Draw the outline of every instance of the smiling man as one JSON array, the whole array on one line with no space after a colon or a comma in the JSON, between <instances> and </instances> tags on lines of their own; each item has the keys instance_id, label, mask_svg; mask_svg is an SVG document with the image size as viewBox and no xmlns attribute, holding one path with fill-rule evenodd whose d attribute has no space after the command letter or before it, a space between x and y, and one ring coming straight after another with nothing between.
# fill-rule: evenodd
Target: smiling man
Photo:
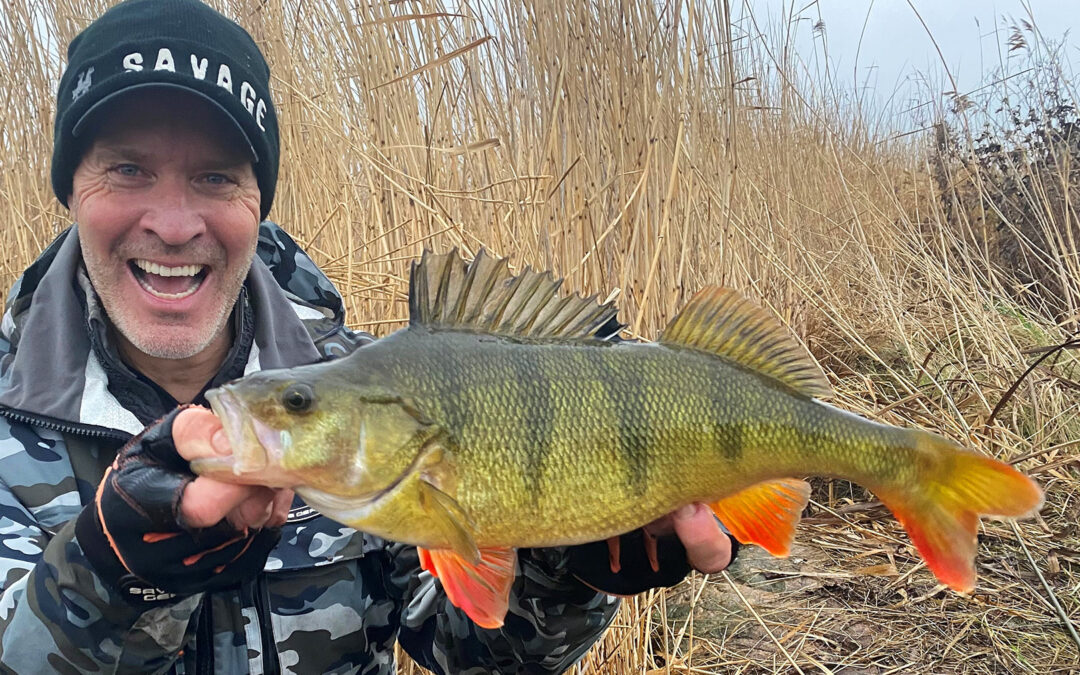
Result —
<instances>
[{"instance_id":1,"label":"smiling man","mask_svg":"<svg viewBox=\"0 0 1080 675\"><path fill-rule=\"evenodd\" d=\"M77 223L59 236L25 272L9 295L0 354L0 658L3 672L392 673L395 639L423 665L437 672L560 672L579 658L610 622L618 602L594 588L625 594L678 582L692 566L709 572L724 568L732 556L729 541L706 510L694 505L649 528L660 535L661 572L652 571L640 531L626 536L621 572L611 572L606 544L522 552L507 623L499 630L480 629L449 603L436 580L420 570L415 549L351 530L317 514L285 490L225 484L191 474L188 460L229 450L217 418L204 407L206 390L259 369L287 367L340 356L371 340L344 328L342 300L330 282L282 230L265 219L273 203L278 167L278 133L266 62L245 30L196 0L128 0L104 13L72 41L58 93L52 174L54 191Z\"/></svg>"},{"instance_id":2,"label":"smiling man","mask_svg":"<svg viewBox=\"0 0 1080 675\"><path fill-rule=\"evenodd\" d=\"M221 112L205 100L172 88L149 95L144 90L126 94L111 102L112 114L99 116L84 133L93 140L74 172L69 206L80 225L79 237L85 270L108 315L118 351L124 361L174 395L178 401L191 401L210 380L226 356L233 336L225 329L255 253L260 212L260 188L253 169L251 152L232 129L219 123ZM162 133L163 121L168 123L168 133Z\"/></svg>"}]
</instances>

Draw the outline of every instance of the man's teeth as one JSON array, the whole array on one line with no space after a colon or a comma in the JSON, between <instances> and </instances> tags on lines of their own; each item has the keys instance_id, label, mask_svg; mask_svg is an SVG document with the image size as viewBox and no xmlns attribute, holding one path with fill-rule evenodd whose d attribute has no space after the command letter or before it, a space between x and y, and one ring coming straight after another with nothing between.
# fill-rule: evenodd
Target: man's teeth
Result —
<instances>
[{"instance_id":1,"label":"man's teeth","mask_svg":"<svg viewBox=\"0 0 1080 675\"><path fill-rule=\"evenodd\" d=\"M165 277L186 276L194 276L200 272L204 267L200 265L186 265L175 267L166 267L153 262L138 259L133 262L138 268L145 272Z\"/></svg>"},{"instance_id":2,"label":"man's teeth","mask_svg":"<svg viewBox=\"0 0 1080 675\"><path fill-rule=\"evenodd\" d=\"M164 266L147 260L137 259L132 261L135 267L144 274L134 276L142 288L155 297L168 300L177 300L190 296L200 288L205 276L199 276L205 271L206 267L202 265L184 265L173 267Z\"/></svg>"}]
</instances>

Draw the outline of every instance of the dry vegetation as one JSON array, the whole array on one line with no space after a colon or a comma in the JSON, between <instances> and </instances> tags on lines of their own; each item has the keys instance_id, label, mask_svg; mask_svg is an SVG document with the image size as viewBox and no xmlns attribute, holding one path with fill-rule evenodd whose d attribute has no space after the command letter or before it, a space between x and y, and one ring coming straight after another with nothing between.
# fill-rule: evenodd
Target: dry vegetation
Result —
<instances>
[{"instance_id":1,"label":"dry vegetation","mask_svg":"<svg viewBox=\"0 0 1080 675\"><path fill-rule=\"evenodd\" d=\"M933 429L1023 468L1048 490L1041 517L1018 525L986 522L981 533L979 590L969 598L942 590L919 561L896 522L861 489L845 483L820 483L791 559L775 560L748 550L729 573L632 600L577 672L1041 673L1073 671L1079 655L1055 606L1073 623L1080 608L1080 536L1077 499L1080 380L1076 349L1053 349L1075 336L1080 309L1075 138L1025 153L1022 142L999 147L1001 163L988 162L969 109L941 117L940 132L888 138L837 93L805 86L784 37L766 38L750 23L732 40L725 2L499 2L234 0L224 8L253 31L272 63L284 145L282 182L272 217L286 226L340 285L354 326L384 335L405 317L405 266L426 247L490 250L567 277L569 287L614 296L634 334L653 337L694 290L707 283L735 286L775 310L806 342L835 383L837 404L878 420ZM47 186L53 92L62 66L55 50L107 4L99 0L31 0L6 4L0 23L0 101L0 213L4 288L68 221ZM1058 65L1033 31L1020 28L1021 47ZM1039 129L1042 89L1026 92ZM1024 97L1003 83L995 93Z\"/></svg>"}]
</instances>

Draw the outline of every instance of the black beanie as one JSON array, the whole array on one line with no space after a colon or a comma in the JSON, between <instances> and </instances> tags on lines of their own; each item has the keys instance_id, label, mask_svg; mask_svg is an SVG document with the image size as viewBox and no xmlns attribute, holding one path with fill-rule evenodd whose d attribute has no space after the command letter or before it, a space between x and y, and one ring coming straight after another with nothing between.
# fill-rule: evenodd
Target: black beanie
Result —
<instances>
[{"instance_id":1,"label":"black beanie","mask_svg":"<svg viewBox=\"0 0 1080 675\"><path fill-rule=\"evenodd\" d=\"M197 94L221 110L245 137L254 157L254 171L261 191L260 217L265 219L273 202L279 165L279 139L276 115L269 89L269 67L251 36L239 25L198 0L125 0L105 12L73 39L68 49L68 64L58 87L51 176L54 193L65 207L72 189L72 178L87 140L79 138L91 113L121 94L145 87L173 87Z\"/></svg>"}]
</instances>

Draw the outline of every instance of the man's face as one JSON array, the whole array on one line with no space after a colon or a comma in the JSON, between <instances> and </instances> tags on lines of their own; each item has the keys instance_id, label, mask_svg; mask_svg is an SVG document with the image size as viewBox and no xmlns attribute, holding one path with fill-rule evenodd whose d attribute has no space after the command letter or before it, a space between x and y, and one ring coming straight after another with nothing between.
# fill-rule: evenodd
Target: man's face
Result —
<instances>
[{"instance_id":1,"label":"man's face","mask_svg":"<svg viewBox=\"0 0 1080 675\"><path fill-rule=\"evenodd\" d=\"M155 358L180 359L195 356L221 337L254 255L260 218L260 193L249 156L237 132L222 115L203 100L189 94L160 90L129 95L98 115L99 124L89 132L93 138L73 176L71 211L77 223L85 267L110 319L122 337L138 350Z\"/></svg>"}]
</instances>

